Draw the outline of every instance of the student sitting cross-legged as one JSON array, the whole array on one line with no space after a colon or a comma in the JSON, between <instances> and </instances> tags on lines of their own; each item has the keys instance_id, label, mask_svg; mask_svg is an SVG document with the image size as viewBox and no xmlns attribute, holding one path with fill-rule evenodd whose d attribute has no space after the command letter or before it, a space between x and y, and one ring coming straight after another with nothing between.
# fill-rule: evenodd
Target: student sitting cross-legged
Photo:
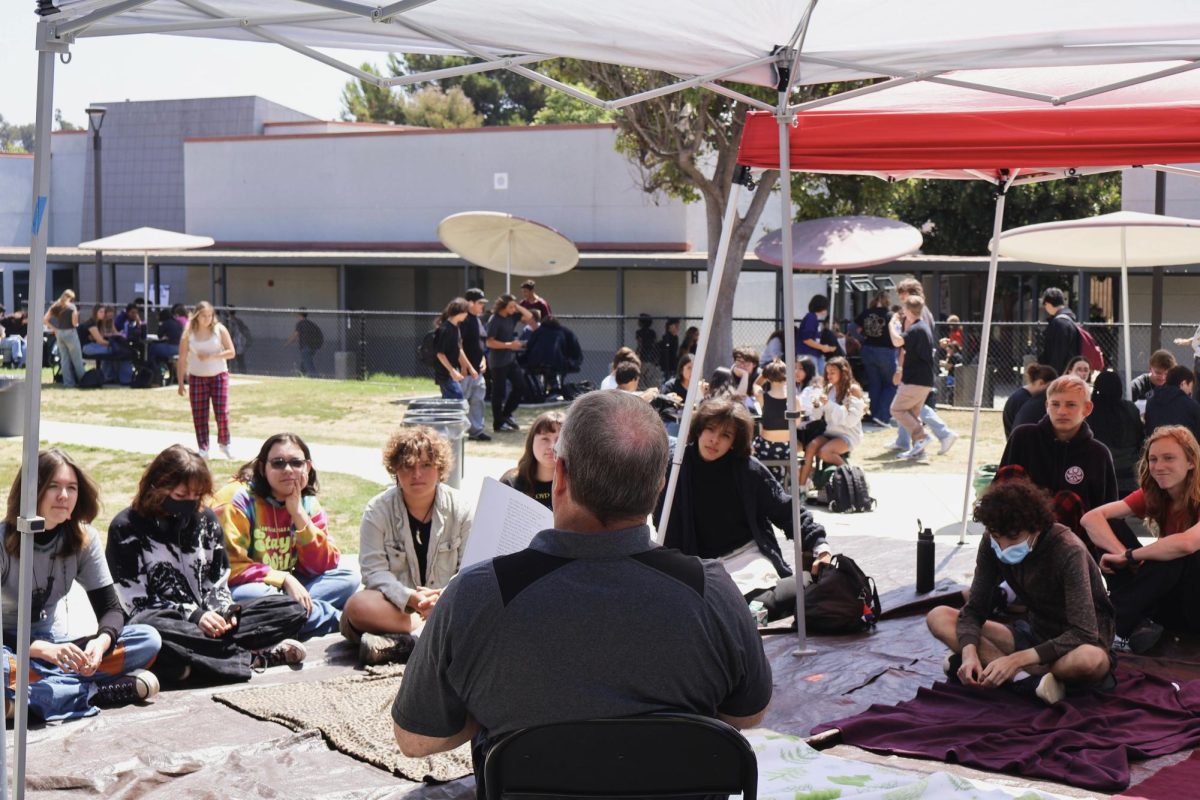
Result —
<instances>
[{"instance_id":1,"label":"student sitting cross-legged","mask_svg":"<svg viewBox=\"0 0 1200 800\"><path fill-rule=\"evenodd\" d=\"M43 517L45 529L33 535L29 568L33 579L30 596L19 602L30 604L32 623L30 632L28 701L30 713L45 722L94 715L101 706L123 705L152 697L159 691L159 680L147 669L153 665L162 641L155 629L139 624L127 625L100 544L100 535L90 524L100 509L98 487L68 454L56 448L40 451L37 464L37 516ZM8 496L7 512L0 528L0 589L4 640L3 657L6 708L15 698L15 658L20 572L20 534L17 530L23 476L18 472ZM59 603L78 580L98 620L97 632L74 640L53 629Z\"/></svg>"},{"instance_id":2,"label":"student sitting cross-legged","mask_svg":"<svg viewBox=\"0 0 1200 800\"><path fill-rule=\"evenodd\" d=\"M945 606L934 608L926 618L931 633L951 649L945 667L948 676L968 685L995 688L1032 676L1036 683L1035 695L1052 705L1065 695L1065 684L1095 684L1107 681L1114 662L1110 649L1113 641L1114 615L1099 570L1083 542L1070 529L1056 522L1049 494L1020 477L991 485L975 505L974 519L986 527L977 553L975 571L967 604L960 610ZM1028 619L1004 623L989 618L994 593L1003 580L1016 591L1028 608Z\"/></svg>"},{"instance_id":3,"label":"student sitting cross-legged","mask_svg":"<svg viewBox=\"0 0 1200 800\"><path fill-rule=\"evenodd\" d=\"M411 427L395 431L383 449L383 464L397 483L368 501L360 527L360 561L366 589L353 595L346 604L340 629L347 639L360 642L360 661L365 664L405 661L415 645L410 632L433 612L443 589L459 569L473 520L473 507L463 494L445 483L453 461L449 444L429 427Z\"/></svg>"},{"instance_id":4,"label":"student sitting cross-legged","mask_svg":"<svg viewBox=\"0 0 1200 800\"><path fill-rule=\"evenodd\" d=\"M217 683L249 680L252 670L303 661L306 651L302 644L290 638L298 633L308 616L299 602L283 594L275 594L235 604L228 586L230 567L222 529L215 513L201 503L213 494L213 480L206 461L195 451L176 444L161 452L145 470L131 506L119 512L110 524L106 554L120 601L133 622L152 626L164 641L155 669L165 683L205 682Z\"/></svg>"},{"instance_id":5,"label":"student sitting cross-legged","mask_svg":"<svg viewBox=\"0 0 1200 800\"><path fill-rule=\"evenodd\" d=\"M1082 526L1101 553L1100 568L1108 576L1116 618L1116 650L1143 653L1157 643L1165 626L1174 630L1200 632L1200 614L1196 613L1200 589L1200 445L1189 429L1182 426L1162 426L1149 437L1139 468L1141 488L1118 501L1104 505L1083 515ZM1125 542L1112 529L1109 520L1131 517L1146 519L1157 538L1148 546L1124 536Z\"/></svg>"},{"instance_id":6,"label":"student sitting cross-legged","mask_svg":"<svg viewBox=\"0 0 1200 800\"><path fill-rule=\"evenodd\" d=\"M300 603L308 616L297 637L304 639L338 631L342 607L360 584L358 571L340 565L341 554L327 530L327 517L318 500L319 479L307 445L297 434L280 433L266 439L256 458L241 468L235 481L218 491L213 505L224 531L225 545L231 564L230 587L235 602L283 593Z\"/></svg>"}]
</instances>

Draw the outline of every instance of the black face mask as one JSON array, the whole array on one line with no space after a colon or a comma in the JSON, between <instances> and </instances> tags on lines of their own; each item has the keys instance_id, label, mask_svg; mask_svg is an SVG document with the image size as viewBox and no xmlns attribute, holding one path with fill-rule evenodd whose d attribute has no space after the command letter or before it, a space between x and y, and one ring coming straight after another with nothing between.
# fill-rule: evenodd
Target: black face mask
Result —
<instances>
[{"instance_id":1,"label":"black face mask","mask_svg":"<svg viewBox=\"0 0 1200 800\"><path fill-rule=\"evenodd\" d=\"M184 517L184 518L194 516L198 510L198 505L196 500L183 500L167 497L163 502L163 506L164 512L170 515Z\"/></svg>"}]
</instances>

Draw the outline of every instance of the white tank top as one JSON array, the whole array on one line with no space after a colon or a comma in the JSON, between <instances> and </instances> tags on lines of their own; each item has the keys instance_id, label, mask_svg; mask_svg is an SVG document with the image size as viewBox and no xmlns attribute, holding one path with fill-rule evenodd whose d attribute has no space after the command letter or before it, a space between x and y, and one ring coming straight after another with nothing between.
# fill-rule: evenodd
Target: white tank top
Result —
<instances>
[{"instance_id":1,"label":"white tank top","mask_svg":"<svg viewBox=\"0 0 1200 800\"><path fill-rule=\"evenodd\" d=\"M199 338L189 330L187 334L188 346L187 374L203 377L212 377L227 371L226 359L217 359L201 360L197 357L201 354L215 355L223 350L219 333L220 325L217 330L205 338Z\"/></svg>"}]
</instances>

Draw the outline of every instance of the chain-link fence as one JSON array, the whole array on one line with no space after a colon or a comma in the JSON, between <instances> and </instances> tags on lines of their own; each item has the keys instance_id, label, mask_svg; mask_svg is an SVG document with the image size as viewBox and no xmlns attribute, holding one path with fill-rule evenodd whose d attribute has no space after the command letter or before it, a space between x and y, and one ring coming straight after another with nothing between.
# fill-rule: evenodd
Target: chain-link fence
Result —
<instances>
[{"instance_id":1,"label":"chain-link fence","mask_svg":"<svg viewBox=\"0 0 1200 800\"><path fill-rule=\"evenodd\" d=\"M417 344L436 319L433 312L330 311L310 309L304 312L321 332L322 342L314 355L315 377L353 379L383 376L429 377L431 372L417 357ZM300 309L235 308L218 310L221 319L236 335L241 328L246 337L233 370L255 374L285 376L299 374L300 344L294 338ZM1000 323L993 324L989 355L990 366L984 404L1000 406L1009 393L1021 385L1021 370L1040 353L1045 323ZM577 335L584 355L582 371L571 379L599 382L609 371L614 351L623 346L636 347L637 316L561 315L556 318ZM943 387L939 399L943 404L970 405L973 395L982 323L962 323L964 365L957 369L954 390ZM732 344L762 348L780 322L767 318L733 318ZM1123 344L1120 324L1088 323L1086 327L1105 355L1106 363L1121 371L1124 367ZM1173 353L1181 364L1192 366L1191 348L1172 344L1174 339L1191 337L1195 324L1173 323L1161 327L1162 346ZM1150 351L1151 327L1145 323L1130 325L1133 374L1145 371ZM698 318L680 319L680 339L689 327L701 325ZM662 335L667 316L650 320L657 337ZM949 335L948 325L938 324L938 338Z\"/></svg>"}]
</instances>

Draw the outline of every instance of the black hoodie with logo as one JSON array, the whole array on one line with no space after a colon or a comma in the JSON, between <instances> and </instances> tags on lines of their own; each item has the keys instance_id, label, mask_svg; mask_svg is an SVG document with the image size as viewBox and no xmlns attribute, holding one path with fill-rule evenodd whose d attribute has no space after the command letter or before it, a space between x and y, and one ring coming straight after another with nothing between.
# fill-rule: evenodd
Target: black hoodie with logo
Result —
<instances>
[{"instance_id":1,"label":"black hoodie with logo","mask_svg":"<svg viewBox=\"0 0 1200 800\"><path fill-rule=\"evenodd\" d=\"M1035 484L1055 494L1063 490L1074 492L1083 502L1085 511L1119 499L1114 464L1108 448L1096 439L1086 421L1072 439L1064 442L1057 439L1049 417L1044 417L1038 424L1017 425L1007 443L1001 461L1001 466L1020 465Z\"/></svg>"}]
</instances>

